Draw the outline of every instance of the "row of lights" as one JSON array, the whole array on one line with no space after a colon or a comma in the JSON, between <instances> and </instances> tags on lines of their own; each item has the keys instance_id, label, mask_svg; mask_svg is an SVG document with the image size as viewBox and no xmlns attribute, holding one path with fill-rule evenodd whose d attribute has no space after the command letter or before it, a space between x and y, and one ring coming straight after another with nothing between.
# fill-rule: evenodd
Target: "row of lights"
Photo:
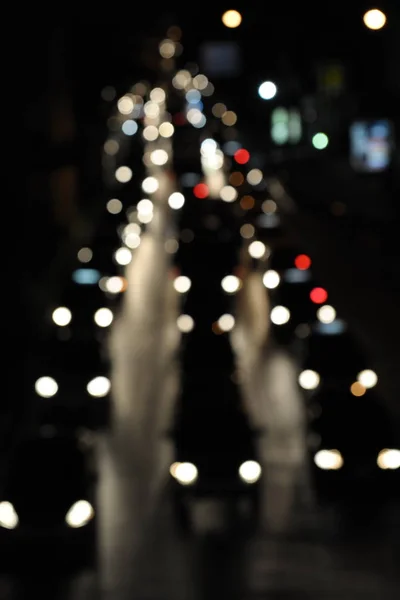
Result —
<instances>
[{"instance_id":1,"label":"row of lights","mask_svg":"<svg viewBox=\"0 0 400 600\"><path fill-rule=\"evenodd\" d=\"M365 25L368 29L373 30L380 30L386 25L387 21L387 17L385 13L379 9L375 8L369 10L365 12L362 18ZM243 18L240 12L236 10L229 10L224 12L221 19L225 27L232 29L238 28L241 25Z\"/></svg>"},{"instance_id":2,"label":"row of lights","mask_svg":"<svg viewBox=\"0 0 400 600\"><path fill-rule=\"evenodd\" d=\"M70 309L66 307L58 307L53 311L52 315L52 319L55 324L60 327L66 327L71 323L72 319L72 313ZM100 327L103 328L109 327L113 321L114 316L112 310L106 307L102 307L95 311L93 318L95 323Z\"/></svg>"},{"instance_id":3,"label":"row of lights","mask_svg":"<svg viewBox=\"0 0 400 600\"><path fill-rule=\"evenodd\" d=\"M344 465L344 459L342 453L336 449L322 449L315 454L314 459L315 465L320 469L328 471L339 471ZM400 450L396 449L384 449L379 452L376 461L377 466L382 470L395 470L400 469Z\"/></svg>"},{"instance_id":4,"label":"row of lights","mask_svg":"<svg viewBox=\"0 0 400 600\"><path fill-rule=\"evenodd\" d=\"M87 393L92 397L101 398L105 397L109 394L111 387L111 381L106 377L102 376L98 376L88 381L86 388ZM40 396L44 398L50 398L55 396L59 390L59 386L57 382L53 377L47 376L42 376L35 381L35 392Z\"/></svg>"}]
</instances>

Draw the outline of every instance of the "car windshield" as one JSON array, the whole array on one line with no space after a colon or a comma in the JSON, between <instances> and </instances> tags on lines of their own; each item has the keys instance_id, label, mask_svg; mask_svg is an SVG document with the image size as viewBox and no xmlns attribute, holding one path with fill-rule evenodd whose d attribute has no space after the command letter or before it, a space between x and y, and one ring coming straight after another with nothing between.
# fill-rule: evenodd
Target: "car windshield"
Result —
<instances>
[{"instance_id":1,"label":"car windshield","mask_svg":"<svg viewBox=\"0 0 400 600\"><path fill-rule=\"evenodd\" d=\"M336 375L345 375L350 374L354 376L360 371L367 368L367 363L366 358L360 347L356 344L352 336L345 334L337 336L327 336L315 334L310 338L308 354L306 361L307 368L311 368L322 374L328 375L332 373Z\"/></svg>"},{"instance_id":2,"label":"car windshield","mask_svg":"<svg viewBox=\"0 0 400 600\"><path fill-rule=\"evenodd\" d=\"M26 442L20 445L16 451L11 461L9 470L8 485L15 492L27 488L31 490L37 487L43 490L51 490L53 493L64 490L73 484L78 485L84 481L85 471L85 457L72 440L65 439L47 439Z\"/></svg>"},{"instance_id":3,"label":"car windshield","mask_svg":"<svg viewBox=\"0 0 400 600\"><path fill-rule=\"evenodd\" d=\"M179 448L185 451L197 453L240 454L247 452L247 449L253 445L254 437L253 433L246 419L242 416L235 414L215 415L209 414L207 415L195 412L179 421L175 430L175 442Z\"/></svg>"}]
</instances>

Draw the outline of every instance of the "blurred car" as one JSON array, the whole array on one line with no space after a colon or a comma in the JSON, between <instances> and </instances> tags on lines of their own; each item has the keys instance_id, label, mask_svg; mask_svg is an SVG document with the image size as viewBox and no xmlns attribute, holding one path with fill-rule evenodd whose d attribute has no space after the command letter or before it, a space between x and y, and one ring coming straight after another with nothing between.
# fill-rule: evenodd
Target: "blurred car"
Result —
<instances>
[{"instance_id":1,"label":"blurred car","mask_svg":"<svg viewBox=\"0 0 400 600\"><path fill-rule=\"evenodd\" d=\"M235 225L228 222L228 224L220 222L219 218L216 214L208 215L209 220L213 217L215 221L215 229L209 229L199 224L190 212L192 221L190 226L183 224L180 237L184 236L174 257L174 265L179 268L181 272L193 279L211 280L214 278L220 281L224 275L234 271L239 263L240 252L242 239L234 229ZM185 243L185 235L190 237L190 232L194 237L189 243Z\"/></svg>"},{"instance_id":2,"label":"blurred car","mask_svg":"<svg viewBox=\"0 0 400 600\"><path fill-rule=\"evenodd\" d=\"M349 330L343 328L341 322L336 322L336 329L326 331L319 329L313 331L306 341L306 350L298 380L301 388L309 392L314 392L322 383L325 389L330 388L341 392L350 390L352 385L359 381L364 382L366 388L373 387L377 381L377 376L369 367L369 361L363 349Z\"/></svg>"},{"instance_id":3,"label":"blurred car","mask_svg":"<svg viewBox=\"0 0 400 600\"><path fill-rule=\"evenodd\" d=\"M96 515L95 488L96 474L87 452L83 450L75 436L71 435L36 436L19 443L11 457L2 491L0 505L0 536L2 549L12 566L24 566L28 564L36 564L36 560L60 559L68 566L94 566L96 561Z\"/></svg>"},{"instance_id":4,"label":"blurred car","mask_svg":"<svg viewBox=\"0 0 400 600\"><path fill-rule=\"evenodd\" d=\"M262 467L259 461L257 443L260 433L252 428L244 412L239 408L234 385L230 380L222 379L218 380L208 379L208 385L195 382L184 391L189 396L181 404L181 410L174 426L169 434L174 446L174 461L170 468L174 511L179 524L190 527L190 516L191 500L206 497L224 500L236 506L241 499L246 499L251 520L257 519L260 505ZM206 372L203 381L207 381Z\"/></svg>"},{"instance_id":5,"label":"blurred car","mask_svg":"<svg viewBox=\"0 0 400 600\"><path fill-rule=\"evenodd\" d=\"M310 293L313 288L313 278L311 268L312 263L310 257L297 251L294 247L284 245L274 249L269 260L268 268L263 277L263 281L269 292L273 306L271 313L271 328L274 339L279 343L288 346L288 349L292 349L293 343L299 339L297 335L298 327L315 320L316 306L310 299Z\"/></svg>"},{"instance_id":6,"label":"blurred car","mask_svg":"<svg viewBox=\"0 0 400 600\"><path fill-rule=\"evenodd\" d=\"M350 501L351 497L366 503L384 499L400 489L400 450L388 415L379 398L372 391L360 398L354 397L349 390L340 393L331 387L322 387L315 395L309 409L309 457L312 480L318 497L322 502L334 500Z\"/></svg>"},{"instance_id":7,"label":"blurred car","mask_svg":"<svg viewBox=\"0 0 400 600\"><path fill-rule=\"evenodd\" d=\"M67 340L44 344L38 357L36 370L38 376L35 383L35 389L39 402L38 408L41 413L41 406L46 412L50 410L67 412L71 421L75 420L77 425L86 426L96 429L109 427L111 416L111 407L110 394L111 386L109 373L110 369L110 362L105 347L93 338L83 339L78 335ZM51 398L51 403L39 400L39 398Z\"/></svg>"}]
</instances>

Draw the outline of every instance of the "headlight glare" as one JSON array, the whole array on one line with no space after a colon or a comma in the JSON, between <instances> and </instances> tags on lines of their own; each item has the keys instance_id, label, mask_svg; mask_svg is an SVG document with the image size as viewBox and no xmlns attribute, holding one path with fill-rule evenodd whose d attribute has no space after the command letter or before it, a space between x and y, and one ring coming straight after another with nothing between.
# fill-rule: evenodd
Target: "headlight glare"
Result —
<instances>
[{"instance_id":1,"label":"headlight glare","mask_svg":"<svg viewBox=\"0 0 400 600\"><path fill-rule=\"evenodd\" d=\"M0 526L7 529L15 529L19 522L18 516L13 506L10 502L6 501L2 501L0 504Z\"/></svg>"},{"instance_id":2,"label":"headlight glare","mask_svg":"<svg viewBox=\"0 0 400 600\"><path fill-rule=\"evenodd\" d=\"M337 450L331 449L333 450L321 450L316 453L314 457L314 461L317 467L323 470L337 470L341 469L344 463L341 453Z\"/></svg>"},{"instance_id":3,"label":"headlight glare","mask_svg":"<svg viewBox=\"0 0 400 600\"><path fill-rule=\"evenodd\" d=\"M400 468L400 450L396 449L383 449L379 454L377 460L378 467L384 470L395 470Z\"/></svg>"},{"instance_id":4,"label":"headlight glare","mask_svg":"<svg viewBox=\"0 0 400 600\"><path fill-rule=\"evenodd\" d=\"M65 519L68 526L72 528L79 528L85 526L93 518L94 514L94 510L92 506L88 501L84 500L79 500L72 505L67 514Z\"/></svg>"},{"instance_id":5,"label":"headlight glare","mask_svg":"<svg viewBox=\"0 0 400 600\"><path fill-rule=\"evenodd\" d=\"M193 484L196 480L198 476L198 471L197 467L193 464L189 462L183 462L181 463L174 463L173 468L171 468L171 473L174 478L182 485L189 485Z\"/></svg>"},{"instance_id":6,"label":"headlight glare","mask_svg":"<svg viewBox=\"0 0 400 600\"><path fill-rule=\"evenodd\" d=\"M258 462L251 460L243 462L239 468L239 475L242 480L246 483L250 484L255 483L260 479L262 471L260 464Z\"/></svg>"}]
</instances>

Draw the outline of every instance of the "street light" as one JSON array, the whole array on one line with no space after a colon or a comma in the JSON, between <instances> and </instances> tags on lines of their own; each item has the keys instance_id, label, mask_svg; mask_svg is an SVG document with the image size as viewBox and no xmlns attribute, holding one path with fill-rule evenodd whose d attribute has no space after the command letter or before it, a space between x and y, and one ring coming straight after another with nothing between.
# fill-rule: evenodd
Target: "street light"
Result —
<instances>
[{"instance_id":1,"label":"street light","mask_svg":"<svg viewBox=\"0 0 400 600\"><path fill-rule=\"evenodd\" d=\"M269 81L266 81L259 85L258 92L259 96L264 100L269 100L273 99L276 95L277 91L277 87L273 82Z\"/></svg>"}]
</instances>

